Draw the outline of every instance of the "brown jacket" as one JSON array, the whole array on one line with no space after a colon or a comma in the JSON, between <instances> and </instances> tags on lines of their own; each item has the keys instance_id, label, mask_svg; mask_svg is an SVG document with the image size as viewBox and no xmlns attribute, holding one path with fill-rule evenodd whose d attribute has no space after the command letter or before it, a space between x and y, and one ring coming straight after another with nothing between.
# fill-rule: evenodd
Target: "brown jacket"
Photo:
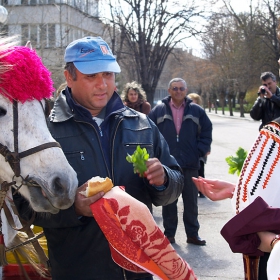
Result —
<instances>
[{"instance_id":1,"label":"brown jacket","mask_svg":"<svg viewBox=\"0 0 280 280\"><path fill-rule=\"evenodd\" d=\"M129 102L125 102L124 104L129 107L139 112L141 112L147 115L148 114L149 114L151 110L151 106L149 102L145 101L143 103L137 102L133 103Z\"/></svg>"}]
</instances>

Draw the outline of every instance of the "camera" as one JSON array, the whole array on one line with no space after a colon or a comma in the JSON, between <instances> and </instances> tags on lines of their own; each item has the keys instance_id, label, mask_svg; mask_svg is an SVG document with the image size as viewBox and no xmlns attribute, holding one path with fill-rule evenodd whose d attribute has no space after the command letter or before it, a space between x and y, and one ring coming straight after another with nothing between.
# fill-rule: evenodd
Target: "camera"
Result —
<instances>
[{"instance_id":1,"label":"camera","mask_svg":"<svg viewBox=\"0 0 280 280\"><path fill-rule=\"evenodd\" d=\"M261 94L265 95L266 93L266 91L264 87L261 87L261 89L259 93L258 91L258 96ZM263 84L263 86L267 87L267 84Z\"/></svg>"}]
</instances>

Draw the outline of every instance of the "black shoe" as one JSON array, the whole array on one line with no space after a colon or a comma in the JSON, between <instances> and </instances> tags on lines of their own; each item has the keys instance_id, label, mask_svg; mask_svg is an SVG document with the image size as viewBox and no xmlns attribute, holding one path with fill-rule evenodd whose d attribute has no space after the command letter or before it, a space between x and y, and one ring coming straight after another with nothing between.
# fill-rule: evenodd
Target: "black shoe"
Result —
<instances>
[{"instance_id":1,"label":"black shoe","mask_svg":"<svg viewBox=\"0 0 280 280\"><path fill-rule=\"evenodd\" d=\"M167 235L167 238L171 244L174 244L175 242L175 238L173 237L168 237Z\"/></svg>"},{"instance_id":2,"label":"black shoe","mask_svg":"<svg viewBox=\"0 0 280 280\"><path fill-rule=\"evenodd\" d=\"M206 241L201 239L199 236L194 236L196 237L188 237L187 239L187 243L190 243L196 245L202 246L206 245Z\"/></svg>"}]
</instances>

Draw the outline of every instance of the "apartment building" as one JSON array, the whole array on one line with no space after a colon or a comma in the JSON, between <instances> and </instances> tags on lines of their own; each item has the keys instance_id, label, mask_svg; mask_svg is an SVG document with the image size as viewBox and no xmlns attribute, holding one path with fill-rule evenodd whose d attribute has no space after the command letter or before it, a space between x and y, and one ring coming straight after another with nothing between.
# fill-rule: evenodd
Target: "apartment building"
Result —
<instances>
[{"instance_id":1,"label":"apartment building","mask_svg":"<svg viewBox=\"0 0 280 280\"><path fill-rule=\"evenodd\" d=\"M106 27L99 18L100 4L100 0L0 0L0 4L6 8L8 12L8 17L6 22L1 26L2 32L11 35L20 35L21 45L25 45L27 41L31 42L32 46L42 58L44 63L50 69L56 88L64 81L63 70L64 63L63 58L65 47L74 40L86 36L100 36L104 37L106 32Z\"/></svg>"}]
</instances>

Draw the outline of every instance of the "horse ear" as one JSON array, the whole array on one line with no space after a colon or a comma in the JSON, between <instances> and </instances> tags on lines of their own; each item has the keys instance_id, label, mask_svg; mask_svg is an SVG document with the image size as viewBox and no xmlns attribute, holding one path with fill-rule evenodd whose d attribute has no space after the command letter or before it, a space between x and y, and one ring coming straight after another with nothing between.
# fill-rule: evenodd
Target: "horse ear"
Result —
<instances>
[{"instance_id":1,"label":"horse ear","mask_svg":"<svg viewBox=\"0 0 280 280\"><path fill-rule=\"evenodd\" d=\"M26 45L24 46L30 48L32 51L32 46L30 41L27 41Z\"/></svg>"}]
</instances>

